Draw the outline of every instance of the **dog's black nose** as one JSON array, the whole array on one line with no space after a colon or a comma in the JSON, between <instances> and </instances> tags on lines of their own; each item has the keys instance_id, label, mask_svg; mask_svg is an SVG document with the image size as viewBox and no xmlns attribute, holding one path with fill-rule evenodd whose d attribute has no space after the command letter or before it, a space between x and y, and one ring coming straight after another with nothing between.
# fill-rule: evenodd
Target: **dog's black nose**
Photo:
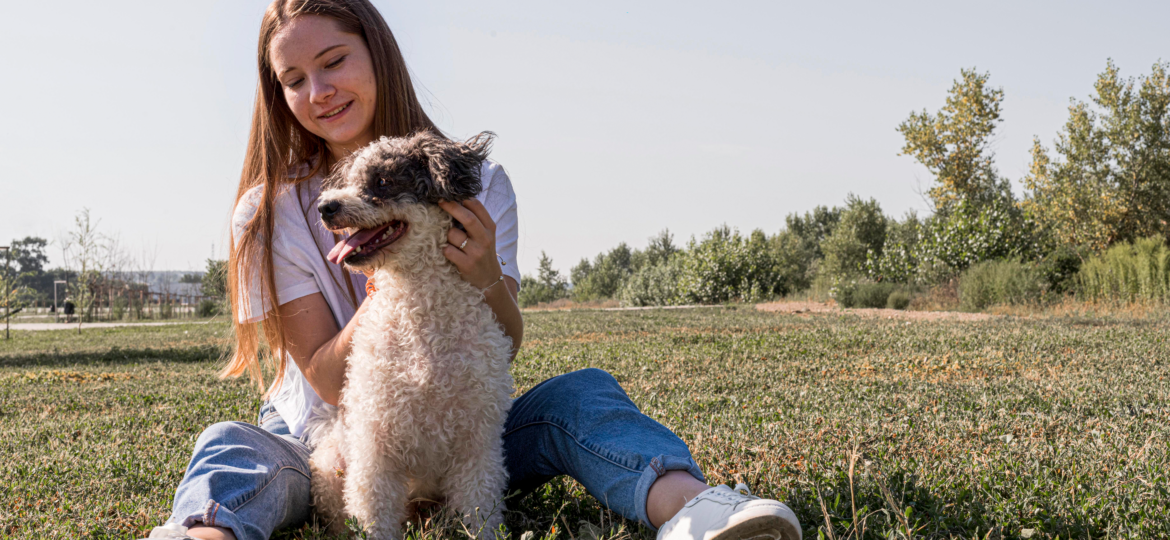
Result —
<instances>
[{"instance_id":1,"label":"dog's black nose","mask_svg":"<svg viewBox=\"0 0 1170 540\"><path fill-rule=\"evenodd\" d=\"M318 210L322 216L326 218L334 216L340 209L341 205L339 201L327 201L318 205Z\"/></svg>"}]
</instances>

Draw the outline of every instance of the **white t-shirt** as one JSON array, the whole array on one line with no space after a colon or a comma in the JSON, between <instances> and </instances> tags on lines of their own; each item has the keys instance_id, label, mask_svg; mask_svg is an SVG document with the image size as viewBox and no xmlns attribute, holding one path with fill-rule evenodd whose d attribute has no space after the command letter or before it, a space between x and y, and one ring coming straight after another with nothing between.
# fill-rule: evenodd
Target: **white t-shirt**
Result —
<instances>
[{"instance_id":1,"label":"white t-shirt","mask_svg":"<svg viewBox=\"0 0 1170 540\"><path fill-rule=\"evenodd\" d=\"M346 326L358 308L352 301L344 269L327 261L326 256L336 243L333 234L322 226L316 207L322 179L318 176L301 183L299 189L289 184L276 194L274 207L273 268L277 304L282 305L293 300L319 292L323 295L339 328ZM506 264L502 267L504 274L520 282L520 273L516 262L518 231L516 199L509 177L502 167L487 160L480 171L484 190L476 197L484 205L496 225L496 251ZM289 355L286 360L286 372L281 387L272 395L271 402L286 422L293 436L301 436L315 406L323 403ZM271 309L270 300L262 297L259 279L250 280L250 290L241 293L239 319L242 324L262 321ZM238 239L254 215L263 193L258 185L240 199L233 216L233 233ZM358 306L365 298L365 275L349 274Z\"/></svg>"}]
</instances>

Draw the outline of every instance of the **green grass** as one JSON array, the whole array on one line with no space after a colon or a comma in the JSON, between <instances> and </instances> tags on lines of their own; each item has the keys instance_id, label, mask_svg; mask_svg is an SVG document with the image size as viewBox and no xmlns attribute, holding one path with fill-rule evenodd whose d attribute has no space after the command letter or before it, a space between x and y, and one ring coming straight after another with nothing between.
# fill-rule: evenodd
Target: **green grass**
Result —
<instances>
[{"instance_id":1,"label":"green grass","mask_svg":"<svg viewBox=\"0 0 1170 540\"><path fill-rule=\"evenodd\" d=\"M797 512L808 538L1170 538L1170 331L1170 321L1159 318L1003 318L980 322L908 322L849 316L759 313L747 308L690 310L526 313L526 344L513 369L519 391L550 377L583 367L599 367L613 373L640 407L686 440L711 483L746 481L758 495L783 500ZM205 425L224 420L253 421L259 406L254 389L242 382L215 379L227 326L215 324L85 331L80 338L68 332L16 333L0 352L0 538L136 538L164 519L197 435ZM512 534L579 539L593 526L605 537L654 538L651 532L608 514L572 480L557 480L515 505L508 521ZM308 527L278 535L282 538L324 538Z\"/></svg>"}]
</instances>

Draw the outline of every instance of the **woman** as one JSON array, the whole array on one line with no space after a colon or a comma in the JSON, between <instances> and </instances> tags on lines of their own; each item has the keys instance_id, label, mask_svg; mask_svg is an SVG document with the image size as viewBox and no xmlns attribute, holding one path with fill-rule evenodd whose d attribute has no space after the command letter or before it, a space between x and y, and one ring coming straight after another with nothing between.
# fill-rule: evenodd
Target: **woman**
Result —
<instances>
[{"instance_id":1,"label":"woman","mask_svg":"<svg viewBox=\"0 0 1170 540\"><path fill-rule=\"evenodd\" d=\"M316 404L337 402L344 385L346 359L365 296L365 280L328 263L324 255L337 240L321 226L314 210L322 175L334 163L378 137L436 129L417 101L402 57L386 23L367 0L275 0L263 18L258 51L259 87L233 224L233 247L229 270L230 295L236 319L237 348L223 375L260 377L258 321L275 352L276 376L260 412L259 427L237 422L216 423L200 435L167 524L152 531L150 538L265 539L276 529L303 523L310 514L309 450L301 436ZM591 368L547 380L515 400L505 427L505 456L510 479L509 491L529 491L557 476L568 473L617 513L659 529L659 538L740 538L774 530L776 537L800 538L799 525L785 505L706 484L686 445L672 432L639 412L610 374ZM523 323L516 300L520 275L515 263L517 234L516 199L504 169L489 162L482 169L484 192L475 200L441 205L465 230L452 229L444 253L468 282L479 287L517 349L523 338Z\"/></svg>"}]
</instances>

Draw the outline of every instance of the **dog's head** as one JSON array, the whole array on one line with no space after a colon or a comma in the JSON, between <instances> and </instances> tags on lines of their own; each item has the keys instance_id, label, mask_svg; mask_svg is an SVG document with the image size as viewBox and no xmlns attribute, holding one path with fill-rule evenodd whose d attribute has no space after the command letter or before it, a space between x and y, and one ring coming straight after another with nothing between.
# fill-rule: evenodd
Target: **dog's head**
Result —
<instances>
[{"instance_id":1,"label":"dog's head","mask_svg":"<svg viewBox=\"0 0 1170 540\"><path fill-rule=\"evenodd\" d=\"M334 232L349 232L349 237L337 244L329 254L329 260L357 271L367 271L380 267L397 254L428 246L437 246L445 242L451 218L436 205L440 201L462 201L476 196L482 189L480 169L490 149L493 133L484 132L466 142L455 142L430 132L420 132L410 136L397 138L384 137L355 152L337 166L324 183L318 206L324 226Z\"/></svg>"}]
</instances>

